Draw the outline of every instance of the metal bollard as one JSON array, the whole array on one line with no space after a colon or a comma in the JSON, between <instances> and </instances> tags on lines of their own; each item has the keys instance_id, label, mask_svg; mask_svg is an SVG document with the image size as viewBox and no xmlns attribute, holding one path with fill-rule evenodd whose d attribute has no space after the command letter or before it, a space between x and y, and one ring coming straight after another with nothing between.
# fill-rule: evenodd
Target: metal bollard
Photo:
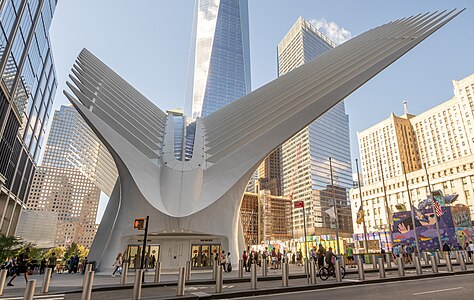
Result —
<instances>
[{"instance_id":1,"label":"metal bollard","mask_svg":"<svg viewBox=\"0 0 474 300\"><path fill-rule=\"evenodd\" d=\"M429 265L429 262L427 252L423 252L422 254L423 260L425 265Z\"/></svg>"},{"instance_id":2,"label":"metal bollard","mask_svg":"<svg viewBox=\"0 0 474 300\"><path fill-rule=\"evenodd\" d=\"M288 263L282 263L282 286L284 287L288 287L289 281L289 267Z\"/></svg>"},{"instance_id":3,"label":"metal bollard","mask_svg":"<svg viewBox=\"0 0 474 300\"><path fill-rule=\"evenodd\" d=\"M316 269L316 264L313 259L313 261L310 261L309 267L310 271L310 284L316 284L316 278L317 274Z\"/></svg>"},{"instance_id":4,"label":"metal bollard","mask_svg":"<svg viewBox=\"0 0 474 300\"><path fill-rule=\"evenodd\" d=\"M186 277L185 275L186 281L189 281L191 278L191 261L186 261Z\"/></svg>"},{"instance_id":5,"label":"metal bollard","mask_svg":"<svg viewBox=\"0 0 474 300\"><path fill-rule=\"evenodd\" d=\"M32 300L34 299L34 295L36 284L36 280L31 280L27 282L27 284L24 295L23 299L26 300Z\"/></svg>"},{"instance_id":6,"label":"metal bollard","mask_svg":"<svg viewBox=\"0 0 474 300\"><path fill-rule=\"evenodd\" d=\"M309 274L310 271L309 270L308 258L304 258L303 262L304 266L304 272L305 274Z\"/></svg>"},{"instance_id":7,"label":"metal bollard","mask_svg":"<svg viewBox=\"0 0 474 300\"><path fill-rule=\"evenodd\" d=\"M133 295L132 299L134 300L138 300L141 299L141 294L142 284L144 273L144 269L137 269L135 274L135 278L133 291Z\"/></svg>"},{"instance_id":8,"label":"metal bollard","mask_svg":"<svg viewBox=\"0 0 474 300\"><path fill-rule=\"evenodd\" d=\"M383 258L378 258L379 272L380 278L386 278L385 268L384 265Z\"/></svg>"},{"instance_id":9,"label":"metal bollard","mask_svg":"<svg viewBox=\"0 0 474 300\"><path fill-rule=\"evenodd\" d=\"M268 268L268 263L266 259L265 259L263 260L262 261L262 267L261 265L262 271L262 276L266 277L267 276Z\"/></svg>"},{"instance_id":10,"label":"metal bollard","mask_svg":"<svg viewBox=\"0 0 474 300\"><path fill-rule=\"evenodd\" d=\"M422 268L420 258L419 256L415 256L414 258L414 262L416 270L417 275L422 275L423 271L422 273Z\"/></svg>"},{"instance_id":11,"label":"metal bollard","mask_svg":"<svg viewBox=\"0 0 474 300\"><path fill-rule=\"evenodd\" d=\"M467 262L471 259L470 258L467 251L465 250L463 250L463 254L466 262Z\"/></svg>"},{"instance_id":12,"label":"metal bollard","mask_svg":"<svg viewBox=\"0 0 474 300\"><path fill-rule=\"evenodd\" d=\"M128 274L129 264L130 263L126 262L122 264L122 272L120 282L121 285L123 285L127 283L127 278Z\"/></svg>"},{"instance_id":13,"label":"metal bollard","mask_svg":"<svg viewBox=\"0 0 474 300\"><path fill-rule=\"evenodd\" d=\"M0 271L0 296L4 295L3 294L3 292L6 280L7 275L7 271L9 270L3 269L1 270Z\"/></svg>"},{"instance_id":14,"label":"metal bollard","mask_svg":"<svg viewBox=\"0 0 474 300\"><path fill-rule=\"evenodd\" d=\"M385 257L387 268L391 268L392 266L391 261L392 263L392 255L388 253L387 254L386 252Z\"/></svg>"},{"instance_id":15,"label":"metal bollard","mask_svg":"<svg viewBox=\"0 0 474 300\"><path fill-rule=\"evenodd\" d=\"M456 262L456 263L460 264L460 256L459 251L454 251Z\"/></svg>"},{"instance_id":16,"label":"metal bollard","mask_svg":"<svg viewBox=\"0 0 474 300\"><path fill-rule=\"evenodd\" d=\"M433 273L437 273L439 272L438 267L437 260L435 256L430 256L431 265L432 267L432 271Z\"/></svg>"},{"instance_id":17,"label":"metal bollard","mask_svg":"<svg viewBox=\"0 0 474 300\"><path fill-rule=\"evenodd\" d=\"M253 290L257 289L257 264L255 263L251 265L251 289Z\"/></svg>"},{"instance_id":18,"label":"metal bollard","mask_svg":"<svg viewBox=\"0 0 474 300\"><path fill-rule=\"evenodd\" d=\"M402 258L398 257L400 258L397 258L398 268L398 272L400 277L404 277L405 276L404 265L403 267L403 262Z\"/></svg>"},{"instance_id":19,"label":"metal bollard","mask_svg":"<svg viewBox=\"0 0 474 300\"><path fill-rule=\"evenodd\" d=\"M373 266L373 269L376 270L377 268L377 264L376 255L374 254L372 254L371 258Z\"/></svg>"},{"instance_id":20,"label":"metal bollard","mask_svg":"<svg viewBox=\"0 0 474 300\"><path fill-rule=\"evenodd\" d=\"M341 266L341 261L338 259L336 259L335 264L335 268L336 282L340 282L342 281ZM383 259L381 259L382 261L382 268L383 266Z\"/></svg>"},{"instance_id":21,"label":"metal bollard","mask_svg":"<svg viewBox=\"0 0 474 300\"><path fill-rule=\"evenodd\" d=\"M157 260L155 268L154 283L159 283L161 280L161 263L162 262L158 261Z\"/></svg>"},{"instance_id":22,"label":"metal bollard","mask_svg":"<svg viewBox=\"0 0 474 300\"><path fill-rule=\"evenodd\" d=\"M184 267L180 267L179 270L178 280L177 291L177 296L184 296L185 288L185 276L186 268Z\"/></svg>"},{"instance_id":23,"label":"metal bollard","mask_svg":"<svg viewBox=\"0 0 474 300\"><path fill-rule=\"evenodd\" d=\"M453 272L453 268L450 256L447 252L446 259L446 264L447 272Z\"/></svg>"},{"instance_id":24,"label":"metal bollard","mask_svg":"<svg viewBox=\"0 0 474 300\"><path fill-rule=\"evenodd\" d=\"M45 271L42 284L42 294L45 294L49 292L50 281L51 279L52 268L46 268ZM85 284L84 282L83 284Z\"/></svg>"},{"instance_id":25,"label":"metal bollard","mask_svg":"<svg viewBox=\"0 0 474 300\"><path fill-rule=\"evenodd\" d=\"M441 252L435 252L435 258L437 265L440 265L441 261L441 258L443 258L439 256L443 256L439 253Z\"/></svg>"},{"instance_id":26,"label":"metal bollard","mask_svg":"<svg viewBox=\"0 0 474 300\"><path fill-rule=\"evenodd\" d=\"M214 261L213 267L212 280L215 280L217 271L219 268L218 261L216 261L218 260Z\"/></svg>"},{"instance_id":27,"label":"metal bollard","mask_svg":"<svg viewBox=\"0 0 474 300\"><path fill-rule=\"evenodd\" d=\"M223 271L221 267L217 272L216 275L216 287L215 289L216 293L220 293L222 292L223 282Z\"/></svg>"},{"instance_id":28,"label":"metal bollard","mask_svg":"<svg viewBox=\"0 0 474 300\"><path fill-rule=\"evenodd\" d=\"M459 255L460 260L459 261L460 266L462 271L463 271L467 270L467 268L463 253L461 252Z\"/></svg>"},{"instance_id":29,"label":"metal bollard","mask_svg":"<svg viewBox=\"0 0 474 300\"><path fill-rule=\"evenodd\" d=\"M91 264L86 264L85 268L85 272L92 271L94 271L92 269L93 265Z\"/></svg>"},{"instance_id":30,"label":"metal bollard","mask_svg":"<svg viewBox=\"0 0 474 300\"><path fill-rule=\"evenodd\" d=\"M238 276L239 278L243 278L243 268L244 268L243 264L243 260L241 259L239 259L239 269Z\"/></svg>"},{"instance_id":31,"label":"metal bollard","mask_svg":"<svg viewBox=\"0 0 474 300\"><path fill-rule=\"evenodd\" d=\"M359 279L360 281L364 281L365 279L364 267L362 259L361 260L360 256L357 262L358 270Z\"/></svg>"},{"instance_id":32,"label":"metal bollard","mask_svg":"<svg viewBox=\"0 0 474 300\"><path fill-rule=\"evenodd\" d=\"M94 277L94 271L89 271L91 272L86 272L85 275L86 280L82 291L81 300L90 300L91 298L92 289Z\"/></svg>"}]
</instances>

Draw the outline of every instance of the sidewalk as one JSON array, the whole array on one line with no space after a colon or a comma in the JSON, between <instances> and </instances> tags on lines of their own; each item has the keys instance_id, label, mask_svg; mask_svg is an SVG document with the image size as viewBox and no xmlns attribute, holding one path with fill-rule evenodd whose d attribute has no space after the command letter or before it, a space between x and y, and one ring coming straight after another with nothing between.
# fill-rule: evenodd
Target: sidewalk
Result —
<instances>
[{"instance_id":1,"label":"sidewalk","mask_svg":"<svg viewBox=\"0 0 474 300\"><path fill-rule=\"evenodd\" d=\"M116 294L118 290L120 294L132 294L134 274L130 273L127 279L127 285L119 285L120 280L120 276L113 278L109 275L99 273L95 275L93 294ZM80 274L54 274L50 287L50 294L61 293L69 294L65 299L73 299L76 295L80 296L82 289L83 276ZM177 274L169 273L162 274L161 279L161 283L157 284L152 283L154 275L153 272L147 272L143 289L144 296L148 291L159 289L159 294L167 297L176 296ZM193 271L191 275L191 280L186 283L186 289L187 293L198 292L204 290L214 292L215 282L212 278L212 271ZM238 270L228 273L224 273L224 286L223 291L230 291L250 289L250 272L244 272L244 278L238 278ZM258 290L267 288L274 289L281 286L281 270L268 270L268 277L261 277L261 267L257 271L259 284ZM307 286L307 277L304 273L304 268L290 265L290 287L296 286L300 289L306 286L314 288L314 286ZM25 287L25 283L23 278L18 278L14 281L15 287L5 287L3 297L18 297L23 295ZM379 279L378 269L373 269L372 265L365 264L364 269L367 282L368 281ZM360 284L357 273L357 269L346 268L347 275L343 282L346 284L353 282ZM398 280L398 275L397 266L392 263L392 268L387 270L387 278L392 277ZM40 294L43 275L36 275L29 278L37 280L36 289L36 294ZM407 278L417 274L413 265L406 265L405 267ZM323 285L321 280L318 279L318 286L324 286L328 284L335 284L335 280L331 278ZM426 266L422 263L424 270L424 274L437 275L431 273L431 266ZM441 276L446 268L442 262L439 266ZM474 267L470 261L467 265L470 272L474 272ZM459 264L453 263L457 274L460 269ZM447 273L444 275L451 275Z\"/></svg>"}]
</instances>

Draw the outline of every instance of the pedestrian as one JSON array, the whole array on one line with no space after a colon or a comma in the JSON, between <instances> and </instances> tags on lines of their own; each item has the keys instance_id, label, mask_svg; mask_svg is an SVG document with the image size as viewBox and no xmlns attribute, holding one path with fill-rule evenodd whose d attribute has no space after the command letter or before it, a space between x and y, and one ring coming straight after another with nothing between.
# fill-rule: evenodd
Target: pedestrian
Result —
<instances>
[{"instance_id":1,"label":"pedestrian","mask_svg":"<svg viewBox=\"0 0 474 300\"><path fill-rule=\"evenodd\" d=\"M322 244L320 243L317 251L318 257L318 269L322 269L320 268L324 267L324 258L326 254L326 250Z\"/></svg>"},{"instance_id":2,"label":"pedestrian","mask_svg":"<svg viewBox=\"0 0 474 300\"><path fill-rule=\"evenodd\" d=\"M226 259L225 250L222 250L220 257L220 264L222 268L225 271L223 272L227 272L226 265Z\"/></svg>"},{"instance_id":3,"label":"pedestrian","mask_svg":"<svg viewBox=\"0 0 474 300\"><path fill-rule=\"evenodd\" d=\"M13 286L12 281L18 276L23 273L24 274L25 282L28 283L28 275L27 266L29 259L29 254L30 250L28 246L24 252L20 253L17 259L17 265L15 269L15 272L8 283L7 282L7 286Z\"/></svg>"},{"instance_id":4,"label":"pedestrian","mask_svg":"<svg viewBox=\"0 0 474 300\"><path fill-rule=\"evenodd\" d=\"M46 266L46 260L44 257L40 262L40 267L39 271L40 275L44 273Z\"/></svg>"},{"instance_id":5,"label":"pedestrian","mask_svg":"<svg viewBox=\"0 0 474 300\"><path fill-rule=\"evenodd\" d=\"M88 257L85 257L83 263L82 274L85 274L86 269L88 262Z\"/></svg>"},{"instance_id":6,"label":"pedestrian","mask_svg":"<svg viewBox=\"0 0 474 300\"><path fill-rule=\"evenodd\" d=\"M412 256L413 252L413 248L411 244L407 244L405 248L406 254L406 259L407 257L406 262L409 263L413 263Z\"/></svg>"},{"instance_id":7,"label":"pedestrian","mask_svg":"<svg viewBox=\"0 0 474 300\"><path fill-rule=\"evenodd\" d=\"M56 267L57 259L55 252L52 252L52 254L48 260L48 267L52 269L51 277L52 275L53 274Z\"/></svg>"},{"instance_id":8,"label":"pedestrian","mask_svg":"<svg viewBox=\"0 0 474 300\"><path fill-rule=\"evenodd\" d=\"M122 274L122 269L121 271L123 261L122 258L122 253L118 253L118 254L115 261L113 265L114 269L113 274L112 272L112 277L115 277L115 273L118 272L121 274Z\"/></svg>"},{"instance_id":9,"label":"pedestrian","mask_svg":"<svg viewBox=\"0 0 474 300\"><path fill-rule=\"evenodd\" d=\"M242 256L243 266L245 270L245 272L249 272L249 268L248 259L247 252L248 251L244 250Z\"/></svg>"},{"instance_id":10,"label":"pedestrian","mask_svg":"<svg viewBox=\"0 0 474 300\"><path fill-rule=\"evenodd\" d=\"M354 252L354 248L349 244L346 249L347 259L348 264L350 268L353 268L354 266L354 258L353 254Z\"/></svg>"},{"instance_id":11,"label":"pedestrian","mask_svg":"<svg viewBox=\"0 0 474 300\"><path fill-rule=\"evenodd\" d=\"M230 259L230 252L228 252L227 257L226 255L225 261L227 272L229 272L229 274L232 270L232 265Z\"/></svg>"},{"instance_id":12,"label":"pedestrian","mask_svg":"<svg viewBox=\"0 0 474 300\"><path fill-rule=\"evenodd\" d=\"M472 256L474 252L474 242L471 240L468 247L468 254L471 260L472 260Z\"/></svg>"}]
</instances>

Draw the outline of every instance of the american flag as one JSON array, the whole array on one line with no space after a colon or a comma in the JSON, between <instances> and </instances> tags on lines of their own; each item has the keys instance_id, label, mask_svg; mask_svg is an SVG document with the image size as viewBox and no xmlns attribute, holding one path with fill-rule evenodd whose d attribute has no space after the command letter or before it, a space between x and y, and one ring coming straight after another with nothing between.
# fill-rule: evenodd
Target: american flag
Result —
<instances>
[{"instance_id":1,"label":"american flag","mask_svg":"<svg viewBox=\"0 0 474 300\"><path fill-rule=\"evenodd\" d=\"M440 205L436 199L433 199L433 203L435 210L435 212L437 216L438 217L442 216L444 213L441 206Z\"/></svg>"}]
</instances>

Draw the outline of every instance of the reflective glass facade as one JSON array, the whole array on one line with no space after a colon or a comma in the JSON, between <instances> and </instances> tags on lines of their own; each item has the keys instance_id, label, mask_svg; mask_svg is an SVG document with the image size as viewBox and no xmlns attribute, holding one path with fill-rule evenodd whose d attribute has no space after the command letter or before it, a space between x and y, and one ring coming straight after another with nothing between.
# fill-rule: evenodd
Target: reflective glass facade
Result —
<instances>
[{"instance_id":1,"label":"reflective glass facade","mask_svg":"<svg viewBox=\"0 0 474 300\"><path fill-rule=\"evenodd\" d=\"M250 92L250 62L248 18L248 5L247 0L198 0L195 19L196 45L194 58L192 108L192 118L204 117Z\"/></svg>"},{"instance_id":2,"label":"reflective glass facade","mask_svg":"<svg viewBox=\"0 0 474 300\"><path fill-rule=\"evenodd\" d=\"M55 242L55 246L66 246L74 242L90 247L97 229L96 218L101 191L94 180L85 176L77 166L78 161L76 157L89 159L87 160L81 159L82 164L93 165L95 158L94 152L101 151L98 139L79 114L72 106L61 106L60 110L55 111L42 163L37 169L32 182L27 204L27 209L40 211L57 212L57 224Z\"/></svg>"},{"instance_id":3,"label":"reflective glass facade","mask_svg":"<svg viewBox=\"0 0 474 300\"><path fill-rule=\"evenodd\" d=\"M51 23L57 0L6 0L0 2L0 97L0 178L5 181L0 194L0 233L14 234L20 211L25 202L29 187L40 153L57 85L48 31Z\"/></svg>"},{"instance_id":4,"label":"reflective glass facade","mask_svg":"<svg viewBox=\"0 0 474 300\"><path fill-rule=\"evenodd\" d=\"M283 187L285 195L292 195L294 201L304 200L306 210L308 234L330 234L335 227L335 223L324 211L333 206L333 198L335 198L338 205L339 224L342 232L352 233L352 225L350 211L348 204L348 192L352 185L349 128L349 118L345 111L344 102L340 102L285 143L282 147ZM282 75L313 59L336 46L332 42L309 23L300 17L278 46L278 61L279 75ZM303 227L302 208L293 209L293 215L295 234L301 234ZM331 185L330 175L329 157L332 158L334 189Z\"/></svg>"}]
</instances>

